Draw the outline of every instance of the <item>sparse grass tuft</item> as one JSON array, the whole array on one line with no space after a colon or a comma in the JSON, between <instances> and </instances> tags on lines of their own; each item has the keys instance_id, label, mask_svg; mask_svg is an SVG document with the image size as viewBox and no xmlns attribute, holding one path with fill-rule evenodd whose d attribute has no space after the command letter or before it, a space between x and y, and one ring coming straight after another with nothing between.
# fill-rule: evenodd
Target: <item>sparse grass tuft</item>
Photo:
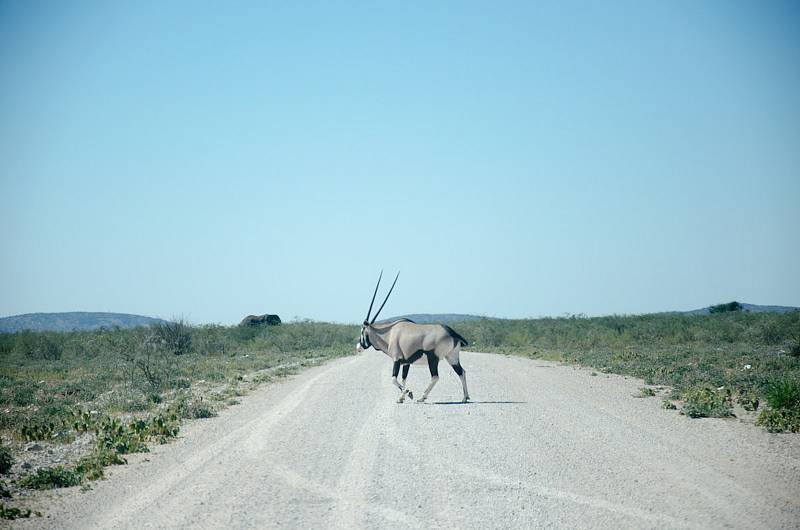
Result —
<instances>
[{"instance_id":1,"label":"sparse grass tuft","mask_svg":"<svg viewBox=\"0 0 800 530\"><path fill-rule=\"evenodd\" d=\"M789 376L772 383L767 390L766 399L769 406L761 411L756 423L762 426L770 432L800 432L800 381Z\"/></svg>"},{"instance_id":2,"label":"sparse grass tuft","mask_svg":"<svg viewBox=\"0 0 800 530\"><path fill-rule=\"evenodd\" d=\"M770 407L777 409L795 409L800 408L800 381L792 378L786 377L770 384L766 393L766 399Z\"/></svg>"},{"instance_id":3,"label":"sparse grass tuft","mask_svg":"<svg viewBox=\"0 0 800 530\"><path fill-rule=\"evenodd\" d=\"M28 518L32 515L36 515L36 516L41 518L42 514L38 512L34 512L29 509L22 509L15 507L8 507L3 504L0 504L0 519L13 520L23 518Z\"/></svg>"},{"instance_id":4,"label":"sparse grass tuft","mask_svg":"<svg viewBox=\"0 0 800 530\"><path fill-rule=\"evenodd\" d=\"M647 387L641 387L638 392L638 393L633 396L639 398L653 397L657 394L654 392L656 391L651 388Z\"/></svg>"},{"instance_id":5,"label":"sparse grass tuft","mask_svg":"<svg viewBox=\"0 0 800 530\"><path fill-rule=\"evenodd\" d=\"M670 410L676 410L677 408L675 404L670 400L669 399L666 399L662 400L661 406L663 409Z\"/></svg>"}]
</instances>

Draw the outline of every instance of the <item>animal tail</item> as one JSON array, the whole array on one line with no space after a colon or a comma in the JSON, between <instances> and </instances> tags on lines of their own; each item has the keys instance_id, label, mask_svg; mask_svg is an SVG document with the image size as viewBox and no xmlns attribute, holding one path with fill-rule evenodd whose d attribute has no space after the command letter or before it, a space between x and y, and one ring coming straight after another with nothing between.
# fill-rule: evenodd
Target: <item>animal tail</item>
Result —
<instances>
[{"instance_id":1,"label":"animal tail","mask_svg":"<svg viewBox=\"0 0 800 530\"><path fill-rule=\"evenodd\" d=\"M443 326L454 340L456 345L460 344L462 346L468 346L468 342L463 337L450 327L444 324Z\"/></svg>"}]
</instances>

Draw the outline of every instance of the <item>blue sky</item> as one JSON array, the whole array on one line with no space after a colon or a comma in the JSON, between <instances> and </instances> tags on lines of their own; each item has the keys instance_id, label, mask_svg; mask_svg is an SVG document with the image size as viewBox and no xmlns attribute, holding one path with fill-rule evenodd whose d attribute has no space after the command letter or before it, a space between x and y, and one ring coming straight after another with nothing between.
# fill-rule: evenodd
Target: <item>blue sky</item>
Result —
<instances>
[{"instance_id":1,"label":"blue sky","mask_svg":"<svg viewBox=\"0 0 800 530\"><path fill-rule=\"evenodd\" d=\"M274 312L283 316L356 323L363 318L379 269L403 272L384 313L453 312L515 317L585 313L591 315L689 309L730 300L800 306L800 30L800 8L792 2L388 2L384 3L146 2L0 2L0 191L1 198L0 316L39 311L115 311L232 324L248 313Z\"/></svg>"}]
</instances>

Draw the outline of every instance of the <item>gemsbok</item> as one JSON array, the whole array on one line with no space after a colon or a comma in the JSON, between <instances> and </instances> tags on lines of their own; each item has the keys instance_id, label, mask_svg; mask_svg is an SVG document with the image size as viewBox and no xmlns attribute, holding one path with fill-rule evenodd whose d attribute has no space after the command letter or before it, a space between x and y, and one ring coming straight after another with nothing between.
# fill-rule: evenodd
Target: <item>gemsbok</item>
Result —
<instances>
[{"instance_id":1,"label":"gemsbok","mask_svg":"<svg viewBox=\"0 0 800 530\"><path fill-rule=\"evenodd\" d=\"M398 273L384 301L370 321L370 315L382 276L382 270L366 317L363 323L357 351L360 352L370 347L385 353L393 360L392 383L400 389L401 393L398 403L402 403L407 395L413 400L413 393L405 386L410 364L427 362L431 376L431 381L421 397L416 401L424 402L438 381L438 362L445 358L459 377L463 388L463 403L468 402L470 398L467 387L465 372L459 361L460 347L468 345L467 341L450 327L442 324L418 324L408 319L402 319L390 322L374 323L385 305L399 277ZM396 379L402 365L403 371L401 382Z\"/></svg>"}]
</instances>

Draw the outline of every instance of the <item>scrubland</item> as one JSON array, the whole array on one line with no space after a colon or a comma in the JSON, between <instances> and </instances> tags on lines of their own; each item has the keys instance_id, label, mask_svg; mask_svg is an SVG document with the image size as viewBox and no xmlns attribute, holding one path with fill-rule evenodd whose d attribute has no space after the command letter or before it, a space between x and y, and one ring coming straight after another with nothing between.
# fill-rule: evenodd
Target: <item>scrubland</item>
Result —
<instances>
[{"instance_id":1,"label":"scrubland","mask_svg":"<svg viewBox=\"0 0 800 530\"><path fill-rule=\"evenodd\" d=\"M152 444L165 443L178 435L183 420L209 418L261 383L331 358L353 354L359 326L302 321L273 326L243 328L212 325L192 326L178 320L150 328L100 330L91 332L0 334L0 498L6 497L0 509L2 519L36 516L24 508L24 500L31 490L80 485L91 488L91 481L103 477L105 466L124 464L126 454L148 451ZM800 432L800 312L781 314L731 311L703 316L668 314L588 318L580 316L518 320L484 319L451 324L470 344L468 350L518 355L584 365L599 373L619 373L643 379L645 385L636 397L660 396L664 408L676 408L688 417L747 417L769 432Z\"/></svg>"}]
</instances>

